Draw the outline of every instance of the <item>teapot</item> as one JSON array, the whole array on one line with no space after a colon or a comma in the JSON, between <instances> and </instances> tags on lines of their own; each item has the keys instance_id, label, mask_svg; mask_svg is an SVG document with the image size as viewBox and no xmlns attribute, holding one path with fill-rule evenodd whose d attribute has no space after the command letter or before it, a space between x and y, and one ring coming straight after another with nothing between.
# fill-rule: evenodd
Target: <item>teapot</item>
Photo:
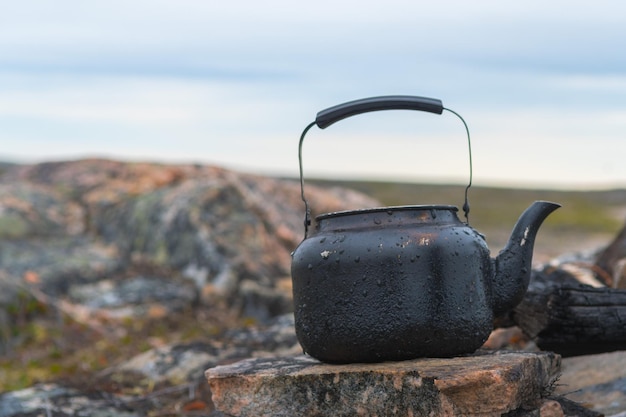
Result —
<instances>
[{"instance_id":1,"label":"teapot","mask_svg":"<svg viewBox=\"0 0 626 417\"><path fill-rule=\"evenodd\" d=\"M305 353L326 363L376 362L413 359L421 357L450 357L474 352L483 345L493 328L493 318L512 309L521 301L528 287L535 237L542 222L561 205L538 200L525 210L514 227L508 242L496 258L491 258L484 236L469 225L467 191L471 185L471 147L468 126L459 114L444 107L440 100L414 96L381 96L352 101L319 112L315 120L302 131L299 149L301 197L305 205L305 237L292 254L291 268L296 336ZM370 208L335 212L317 215L314 230L309 230L311 213L305 196L302 163L302 142L308 130L315 125L323 129L342 119L367 112L400 109L424 111L441 115L445 109L459 117L465 126L470 147L470 182L466 190L464 207L466 222L459 220L457 207L448 205L414 205Z\"/></svg>"}]
</instances>

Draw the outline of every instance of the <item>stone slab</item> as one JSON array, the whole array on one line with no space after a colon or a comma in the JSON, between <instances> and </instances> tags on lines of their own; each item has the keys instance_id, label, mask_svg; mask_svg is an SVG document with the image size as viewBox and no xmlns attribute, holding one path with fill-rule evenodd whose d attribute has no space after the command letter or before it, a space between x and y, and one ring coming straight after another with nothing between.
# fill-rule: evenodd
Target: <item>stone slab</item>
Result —
<instances>
[{"instance_id":1,"label":"stone slab","mask_svg":"<svg viewBox=\"0 0 626 417\"><path fill-rule=\"evenodd\" d=\"M208 369L206 373L216 408L226 415L239 417L258 416L455 416L461 415L483 417L498 416L521 408L536 409L557 377L560 367L560 356L549 352L532 353L526 352L501 352L497 353L479 353L469 356L443 359L427 358L408 361L371 364L351 364L337 365L325 364L305 355L277 358L257 358Z\"/></svg>"},{"instance_id":2,"label":"stone slab","mask_svg":"<svg viewBox=\"0 0 626 417\"><path fill-rule=\"evenodd\" d=\"M555 394L566 396L569 399L585 405L589 408L609 416L621 415L619 416L626 417L626 351L617 351L608 353L564 358L562 362L562 373L556 386Z\"/></svg>"}]
</instances>

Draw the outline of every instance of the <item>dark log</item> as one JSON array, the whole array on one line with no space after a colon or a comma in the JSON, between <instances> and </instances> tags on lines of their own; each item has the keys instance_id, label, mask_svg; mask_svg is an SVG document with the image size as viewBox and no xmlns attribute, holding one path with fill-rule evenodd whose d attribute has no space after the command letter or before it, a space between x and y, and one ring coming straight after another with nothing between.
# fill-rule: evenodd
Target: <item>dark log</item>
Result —
<instances>
[{"instance_id":1,"label":"dark log","mask_svg":"<svg viewBox=\"0 0 626 417\"><path fill-rule=\"evenodd\" d=\"M575 278L563 270L553 268L542 271L534 271L530 286L524 299L512 312L511 319L527 334L534 340L539 348L555 352L565 356L571 356L607 352L617 350L626 350L626 291L613 289L605 287L597 288L579 283Z\"/></svg>"},{"instance_id":2,"label":"dark log","mask_svg":"<svg viewBox=\"0 0 626 417\"><path fill-rule=\"evenodd\" d=\"M556 352L564 356L570 356L626 350L626 279L620 279L626 270L626 227L625 225L610 243L594 255L572 259L534 270L528 290L522 302L504 319L500 318L500 322L512 321L534 340L539 348Z\"/></svg>"}]
</instances>

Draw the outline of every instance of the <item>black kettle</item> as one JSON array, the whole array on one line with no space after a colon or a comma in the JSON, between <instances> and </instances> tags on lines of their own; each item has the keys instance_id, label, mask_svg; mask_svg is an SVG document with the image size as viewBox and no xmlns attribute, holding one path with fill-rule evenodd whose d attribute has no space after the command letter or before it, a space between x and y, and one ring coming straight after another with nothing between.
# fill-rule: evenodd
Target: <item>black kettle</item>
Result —
<instances>
[{"instance_id":1,"label":"black kettle","mask_svg":"<svg viewBox=\"0 0 626 417\"><path fill-rule=\"evenodd\" d=\"M317 216L314 229L309 231L310 213L304 190L302 167L302 142L308 130L315 125L323 129L344 118L371 111L406 109L442 114L445 109L440 100L413 96L382 96L348 102L319 112L315 121L307 126L301 136L299 150L301 191L305 206L305 237L292 254L292 276L296 335L304 351L319 360L330 363L375 362L412 359L422 357L449 357L473 352L484 343L492 330L494 316L511 309L520 302L528 287L535 236L544 219L561 205L542 201L535 202L523 213L514 227L508 243L496 258L491 258L484 237L457 216L457 207L446 205L417 205L374 208L328 213ZM465 212L469 211L466 192Z\"/></svg>"}]
</instances>

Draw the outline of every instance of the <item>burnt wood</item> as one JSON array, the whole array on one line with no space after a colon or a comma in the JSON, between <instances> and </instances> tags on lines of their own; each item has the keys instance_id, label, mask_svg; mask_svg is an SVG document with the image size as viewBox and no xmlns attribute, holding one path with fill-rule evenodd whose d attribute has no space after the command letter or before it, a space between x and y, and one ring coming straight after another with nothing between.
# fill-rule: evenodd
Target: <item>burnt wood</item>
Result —
<instances>
[{"instance_id":1,"label":"burnt wood","mask_svg":"<svg viewBox=\"0 0 626 417\"><path fill-rule=\"evenodd\" d=\"M605 287L597 288L581 284L564 271L556 269L551 271L534 271L529 288L523 300L513 311L509 318L534 340L539 348L555 352L565 356L570 356L599 353L626 349L626 291L613 289Z\"/></svg>"}]
</instances>

